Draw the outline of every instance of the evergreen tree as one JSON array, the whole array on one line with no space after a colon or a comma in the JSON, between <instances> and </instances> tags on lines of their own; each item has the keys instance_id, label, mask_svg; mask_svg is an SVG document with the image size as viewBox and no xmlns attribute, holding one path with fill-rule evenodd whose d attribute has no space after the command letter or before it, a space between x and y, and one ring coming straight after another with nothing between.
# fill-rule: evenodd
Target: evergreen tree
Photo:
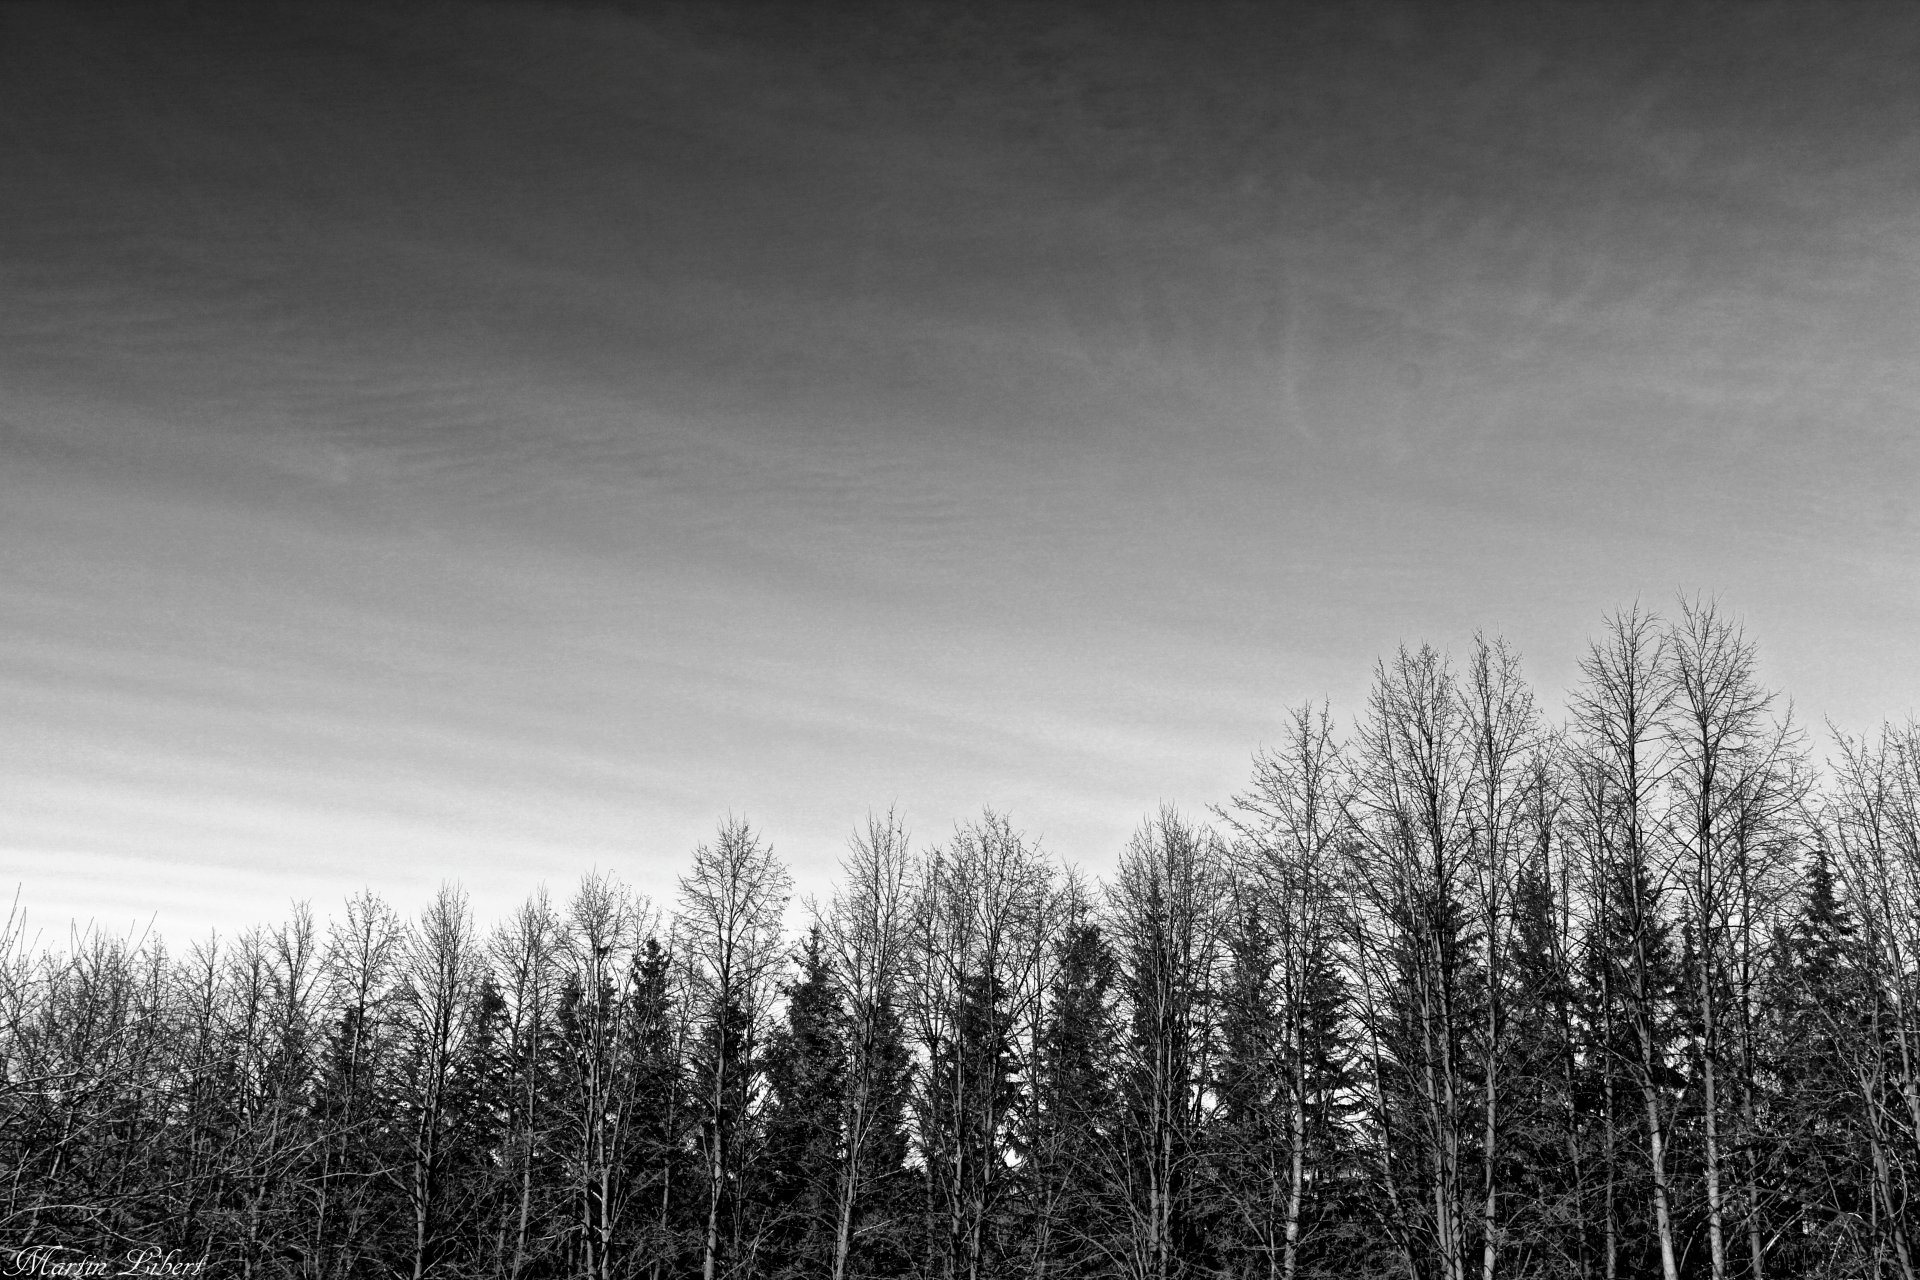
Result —
<instances>
[{"instance_id":1,"label":"evergreen tree","mask_svg":"<svg viewBox=\"0 0 1920 1280\"><path fill-rule=\"evenodd\" d=\"M798 960L799 978L786 987L786 1017L767 1049L767 1077L770 1088L760 1193L766 1243L761 1246L764 1273L779 1277L819 1276L831 1272L835 1237L835 1190L844 1154L841 1130L847 1071L844 1018L818 926L810 932Z\"/></svg>"},{"instance_id":2,"label":"evergreen tree","mask_svg":"<svg viewBox=\"0 0 1920 1280\"><path fill-rule=\"evenodd\" d=\"M856 1154L860 1195L850 1222L852 1236L845 1275L862 1279L913 1275L916 1260L924 1255L922 1206L926 1200L925 1170L911 1167L910 1111L914 1069L903 1022L889 995L876 1001L867 1053L869 1058L866 1136Z\"/></svg>"},{"instance_id":3,"label":"evergreen tree","mask_svg":"<svg viewBox=\"0 0 1920 1280\"><path fill-rule=\"evenodd\" d=\"M1105 1274L1107 1255L1119 1230L1112 1212L1114 1172L1107 1158L1116 1119L1112 1070L1116 1040L1112 991L1116 964L1100 926L1083 911L1076 912L1053 945L1054 960L1035 1078L1031 1128L1022 1141L1033 1275L1047 1278Z\"/></svg>"},{"instance_id":4,"label":"evergreen tree","mask_svg":"<svg viewBox=\"0 0 1920 1280\"><path fill-rule=\"evenodd\" d=\"M1221 1054L1217 1080L1218 1113L1213 1129L1215 1217L1222 1250L1235 1275L1275 1276L1283 1250L1291 1157L1284 1039L1275 972L1277 963L1273 937L1264 920L1265 901L1245 893L1235 904L1232 928L1227 935L1228 967L1221 995Z\"/></svg>"},{"instance_id":5,"label":"evergreen tree","mask_svg":"<svg viewBox=\"0 0 1920 1280\"><path fill-rule=\"evenodd\" d=\"M1861 1060L1860 1038L1871 1033L1863 1014L1871 1005L1857 964L1855 923L1838 896L1827 850L1816 844L1794 912L1776 931L1769 996L1773 1077L1782 1131L1765 1157L1761 1180L1775 1188L1780 1204L1771 1216L1781 1227L1773 1262L1782 1274L1809 1276L1859 1274L1870 1265L1871 1234L1861 1228L1873 1215L1870 1163L1853 1071Z\"/></svg>"},{"instance_id":6,"label":"evergreen tree","mask_svg":"<svg viewBox=\"0 0 1920 1280\"><path fill-rule=\"evenodd\" d=\"M693 1253L694 1229L688 1194L695 1174L689 1126L692 1114L685 1069L687 1018L675 1001L673 957L667 946L651 935L636 955L628 1027L632 1042L627 1060L632 1064L635 1126L629 1178L636 1191L631 1215L636 1243L634 1254L651 1280L678 1273Z\"/></svg>"}]
</instances>

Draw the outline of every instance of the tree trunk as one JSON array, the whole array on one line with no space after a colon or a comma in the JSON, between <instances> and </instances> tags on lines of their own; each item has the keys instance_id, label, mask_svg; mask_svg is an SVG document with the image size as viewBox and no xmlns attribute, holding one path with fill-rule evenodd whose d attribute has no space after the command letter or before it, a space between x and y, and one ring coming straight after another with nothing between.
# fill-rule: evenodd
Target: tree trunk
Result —
<instances>
[{"instance_id":1,"label":"tree trunk","mask_svg":"<svg viewBox=\"0 0 1920 1280\"><path fill-rule=\"evenodd\" d=\"M1702 1038L1701 1052L1704 1119L1704 1176L1708 1213L1708 1230L1713 1280L1725 1280L1726 1272L1724 1233L1724 1209L1722 1197L1715 1066L1711 1040L1712 1011L1710 1006L1702 1011L1708 1026ZM1711 1004L1703 997L1703 1004Z\"/></svg>"},{"instance_id":2,"label":"tree trunk","mask_svg":"<svg viewBox=\"0 0 1920 1280\"><path fill-rule=\"evenodd\" d=\"M1299 1019L1304 1015L1297 1010L1300 997L1296 994L1289 1016L1289 1034L1292 1074L1289 1110L1290 1166L1285 1218L1282 1280L1294 1280L1297 1268L1297 1257L1304 1189L1305 1103L1306 1086L1303 1041Z\"/></svg>"},{"instance_id":3,"label":"tree trunk","mask_svg":"<svg viewBox=\"0 0 1920 1280\"><path fill-rule=\"evenodd\" d=\"M1652 1031L1645 1023L1643 1013L1639 1029L1642 1059L1641 1089L1648 1127L1649 1155L1652 1192L1664 1280L1680 1280L1674 1251L1666 1159L1666 1139L1664 1117L1653 1067Z\"/></svg>"}]
</instances>

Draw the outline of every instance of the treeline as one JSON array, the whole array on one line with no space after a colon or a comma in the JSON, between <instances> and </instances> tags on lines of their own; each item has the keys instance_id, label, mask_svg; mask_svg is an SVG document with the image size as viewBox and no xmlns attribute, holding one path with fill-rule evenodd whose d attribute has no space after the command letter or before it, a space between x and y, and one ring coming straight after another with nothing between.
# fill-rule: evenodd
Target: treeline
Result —
<instances>
[{"instance_id":1,"label":"treeline","mask_svg":"<svg viewBox=\"0 0 1920 1280\"><path fill-rule=\"evenodd\" d=\"M1239 795L1200 822L1166 810L1144 824L1101 885L1059 868L995 813L918 850L892 815L868 823L801 937L784 932L790 879L758 833L731 821L695 853L672 905L658 909L598 875L560 903L539 894L488 933L450 887L410 921L365 895L324 928L308 915L182 954L92 934L62 953L9 944L0 971L0 1240L103 1257L154 1244L241 1276L580 1277L1346 1277L1898 1277L1913 1280L1920 1140L1920 729L1839 740L1821 772L1782 704L1758 683L1750 642L1713 607L1683 602L1672 622L1624 611L1588 649L1564 725L1546 725L1506 645L1482 640L1457 664L1425 647L1379 663L1365 713L1343 738L1324 710L1298 709Z\"/></svg>"}]
</instances>

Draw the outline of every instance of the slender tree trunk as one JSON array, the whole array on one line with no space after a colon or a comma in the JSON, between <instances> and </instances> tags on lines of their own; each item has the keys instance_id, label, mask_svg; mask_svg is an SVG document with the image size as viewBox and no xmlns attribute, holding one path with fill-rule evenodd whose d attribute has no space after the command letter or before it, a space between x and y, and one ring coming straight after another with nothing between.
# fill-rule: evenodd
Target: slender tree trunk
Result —
<instances>
[{"instance_id":1,"label":"slender tree trunk","mask_svg":"<svg viewBox=\"0 0 1920 1280\"><path fill-rule=\"evenodd\" d=\"M1460 1141L1461 1123L1457 1068L1454 1058L1454 1022L1451 987L1446 970L1439 931L1436 927L1431 938L1435 971L1433 978L1440 1003L1440 1024L1437 1035L1439 1055L1441 1176L1437 1190L1442 1207L1443 1262L1447 1280L1465 1280L1464 1231Z\"/></svg>"},{"instance_id":2,"label":"slender tree trunk","mask_svg":"<svg viewBox=\"0 0 1920 1280\"><path fill-rule=\"evenodd\" d=\"M433 1136L429 1126L434 1122L423 1115L416 1137L415 1156L412 1181L412 1195L414 1203L414 1230L412 1272L413 1280L421 1280L425 1273L429 1237L431 1193L431 1163L434 1157Z\"/></svg>"},{"instance_id":3,"label":"slender tree trunk","mask_svg":"<svg viewBox=\"0 0 1920 1280\"><path fill-rule=\"evenodd\" d=\"M708 1154L709 1193L704 1243L702 1272L703 1280L714 1280L720 1241L719 1236L721 1202L726 1172L724 1153L724 1059L726 1050L724 1027L718 1037L715 1066ZM721 1017L726 1017L723 1005Z\"/></svg>"},{"instance_id":4,"label":"slender tree trunk","mask_svg":"<svg viewBox=\"0 0 1920 1280\"><path fill-rule=\"evenodd\" d=\"M856 1186L854 1176L850 1173L842 1182L836 1217L836 1232L831 1276L833 1280L845 1280L849 1255Z\"/></svg>"},{"instance_id":5,"label":"slender tree trunk","mask_svg":"<svg viewBox=\"0 0 1920 1280\"><path fill-rule=\"evenodd\" d=\"M1365 1025L1368 1036L1368 1054L1380 1124L1378 1151L1381 1185L1389 1210L1389 1229L1399 1247L1409 1280L1421 1280L1421 1269L1393 1166L1394 1132L1385 1077L1384 1053L1380 1042L1379 1013L1374 1003L1365 945L1363 940L1360 946L1361 994L1365 1004Z\"/></svg>"},{"instance_id":6,"label":"slender tree trunk","mask_svg":"<svg viewBox=\"0 0 1920 1280\"><path fill-rule=\"evenodd\" d=\"M1616 1103L1613 1072L1610 1065L1603 1065L1604 1149L1605 1173L1604 1210L1604 1280L1617 1280L1618 1260L1617 1163Z\"/></svg>"},{"instance_id":7,"label":"slender tree trunk","mask_svg":"<svg viewBox=\"0 0 1920 1280\"><path fill-rule=\"evenodd\" d=\"M1561 985L1556 1002L1563 1084L1566 1092L1564 1137L1573 1178L1576 1228L1576 1265L1580 1280L1587 1280L1591 1272L1590 1242L1586 1217L1588 1206L1587 1175L1582 1144L1580 1140L1577 1080L1577 1061L1566 981L1568 966L1564 945L1564 927L1560 938L1555 941L1554 952L1556 983Z\"/></svg>"},{"instance_id":8,"label":"slender tree trunk","mask_svg":"<svg viewBox=\"0 0 1920 1280\"><path fill-rule=\"evenodd\" d=\"M1904 1280L1916 1280L1915 1263L1900 1203L1895 1198L1895 1177L1886 1152L1889 1138L1885 1102L1886 1069L1885 1036L1882 1024L1884 1008L1879 991L1879 975L1871 975L1875 990L1870 1006L1866 1036L1871 1056L1868 1063L1856 1066L1855 1076L1866 1119L1873 1168L1875 1201L1886 1212L1887 1234Z\"/></svg>"},{"instance_id":9,"label":"slender tree trunk","mask_svg":"<svg viewBox=\"0 0 1920 1280\"><path fill-rule=\"evenodd\" d=\"M1724 1280L1726 1269L1724 1234L1724 1208L1722 1195L1715 1071L1711 1057L1703 1056L1702 1078L1704 1111L1704 1176L1708 1213L1708 1230L1712 1273L1716 1280Z\"/></svg>"},{"instance_id":10,"label":"slender tree trunk","mask_svg":"<svg viewBox=\"0 0 1920 1280\"><path fill-rule=\"evenodd\" d=\"M850 1095L846 1131L846 1150L838 1189L831 1280L846 1280L856 1205L861 1188L863 1155L868 1129L872 1066L877 1036L871 1007L862 1009L859 1032L856 1043L855 1083Z\"/></svg>"},{"instance_id":11,"label":"slender tree trunk","mask_svg":"<svg viewBox=\"0 0 1920 1280\"><path fill-rule=\"evenodd\" d=\"M1636 1029L1640 1043L1641 1064L1641 1090L1648 1128L1649 1157L1653 1201L1664 1280L1678 1280L1679 1272L1674 1250L1667 1167L1665 1118L1654 1067L1655 1047L1645 1003L1647 995L1643 988L1637 995L1642 1003L1636 1014ZM1644 948L1644 942L1636 940L1636 948ZM1644 973L1644 955L1642 951L1641 966Z\"/></svg>"},{"instance_id":12,"label":"slender tree trunk","mask_svg":"<svg viewBox=\"0 0 1920 1280\"><path fill-rule=\"evenodd\" d=\"M1713 1280L1726 1280L1726 1267L1716 1068L1717 1046L1714 1002L1711 990L1711 947L1705 932L1712 926L1703 913L1700 923L1703 931L1699 960L1700 968L1699 993L1702 1027L1699 1046L1703 1095L1704 1176L1708 1215L1708 1230Z\"/></svg>"},{"instance_id":13,"label":"slender tree trunk","mask_svg":"<svg viewBox=\"0 0 1920 1280\"><path fill-rule=\"evenodd\" d=\"M1602 1045L1596 1057L1601 1069L1604 1116L1605 1211L1603 1264L1605 1280L1617 1280L1619 1249L1618 1185L1618 1129L1619 1103L1616 1092L1616 1048L1618 1032L1615 1023L1616 991L1614 957L1607 953L1603 942L1600 960L1600 1013ZM1604 914L1608 908L1603 897L1598 909Z\"/></svg>"},{"instance_id":14,"label":"slender tree trunk","mask_svg":"<svg viewBox=\"0 0 1920 1280\"><path fill-rule=\"evenodd\" d=\"M1887 1215L1889 1237L1903 1280L1916 1280L1916 1272L1908 1235L1904 1226L1903 1215L1895 1199L1894 1178L1888 1161L1880 1124L1877 1119L1872 1120L1873 1130L1869 1136L1874 1172L1876 1197Z\"/></svg>"},{"instance_id":15,"label":"slender tree trunk","mask_svg":"<svg viewBox=\"0 0 1920 1280\"><path fill-rule=\"evenodd\" d=\"M1292 1074L1289 1104L1290 1167L1284 1226L1283 1280L1294 1280L1296 1273L1305 1173L1304 1153L1306 1125L1305 1104L1306 1082L1301 1019L1303 1015L1298 1009L1300 998L1297 991L1289 1012L1289 1045ZM1304 987L1304 983L1296 983L1296 989Z\"/></svg>"},{"instance_id":16,"label":"slender tree trunk","mask_svg":"<svg viewBox=\"0 0 1920 1280\"><path fill-rule=\"evenodd\" d=\"M1750 1028L1744 1041L1742 1069L1742 1113L1746 1141L1750 1149L1744 1165L1745 1179L1744 1194L1750 1271L1750 1280L1766 1280L1766 1247L1763 1235L1761 1213L1762 1195L1759 1172L1760 1155L1756 1149L1760 1136L1757 1111L1754 1102L1754 1058Z\"/></svg>"},{"instance_id":17,"label":"slender tree trunk","mask_svg":"<svg viewBox=\"0 0 1920 1280\"><path fill-rule=\"evenodd\" d=\"M1483 1107L1484 1111L1483 1160L1484 1175L1482 1217L1483 1243L1482 1280L1494 1280L1498 1249L1497 1204L1498 1102L1498 1048L1500 1043L1497 985L1499 980L1496 949L1493 937L1498 922L1490 920L1488 924L1488 1006L1486 1032L1487 1044L1484 1056Z\"/></svg>"},{"instance_id":18,"label":"slender tree trunk","mask_svg":"<svg viewBox=\"0 0 1920 1280\"><path fill-rule=\"evenodd\" d=\"M533 1137L529 1118L529 1130L522 1145L520 1192L516 1218L515 1240L511 1266L510 1276L517 1280L526 1264L532 1192Z\"/></svg>"}]
</instances>

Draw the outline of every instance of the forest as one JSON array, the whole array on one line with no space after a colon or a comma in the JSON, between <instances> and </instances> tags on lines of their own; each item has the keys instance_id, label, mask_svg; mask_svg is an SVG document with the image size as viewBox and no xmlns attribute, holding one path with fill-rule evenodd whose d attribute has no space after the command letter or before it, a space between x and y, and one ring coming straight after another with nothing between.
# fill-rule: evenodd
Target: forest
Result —
<instances>
[{"instance_id":1,"label":"forest","mask_svg":"<svg viewBox=\"0 0 1920 1280\"><path fill-rule=\"evenodd\" d=\"M1312 704L1286 712L1239 793L1202 813L1154 812L1100 878L1064 866L993 810L928 843L880 813L853 834L834 884L802 902L765 834L730 818L690 856L671 901L652 903L605 873L483 925L451 884L411 916L364 892L326 921L297 906L284 921L172 952L158 939L79 932L58 948L31 943L15 910L0 958L0 1270L159 1252L199 1274L255 1277L740 1278L1404 1277L1411 1280L1920 1277L1920 726L1894 723L1864 736L1803 728L1758 675L1755 644L1722 608L1686 599L1667 615L1626 607L1597 628L1559 721L1548 720L1505 641L1482 637L1460 656L1407 646L1376 664L1367 703L1349 726Z\"/></svg>"}]
</instances>

